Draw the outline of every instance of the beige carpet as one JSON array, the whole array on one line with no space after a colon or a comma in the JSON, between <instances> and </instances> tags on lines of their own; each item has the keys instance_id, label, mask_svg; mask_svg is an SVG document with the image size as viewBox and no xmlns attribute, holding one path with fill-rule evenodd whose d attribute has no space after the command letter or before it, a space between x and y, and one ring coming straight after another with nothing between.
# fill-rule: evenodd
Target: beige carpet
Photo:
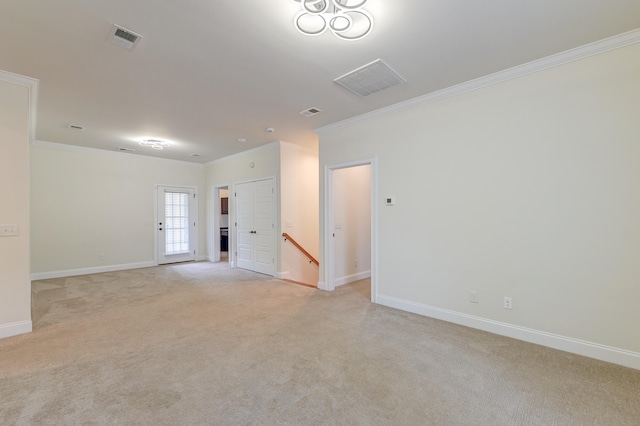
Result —
<instances>
[{"instance_id":1,"label":"beige carpet","mask_svg":"<svg viewBox=\"0 0 640 426\"><path fill-rule=\"evenodd\" d=\"M226 264L195 263L33 282L34 333L0 340L0 425L73 425L112 424L143 425L640 425L640 371L621 367L370 304L368 282L358 282L329 293L230 268Z\"/></svg>"}]
</instances>

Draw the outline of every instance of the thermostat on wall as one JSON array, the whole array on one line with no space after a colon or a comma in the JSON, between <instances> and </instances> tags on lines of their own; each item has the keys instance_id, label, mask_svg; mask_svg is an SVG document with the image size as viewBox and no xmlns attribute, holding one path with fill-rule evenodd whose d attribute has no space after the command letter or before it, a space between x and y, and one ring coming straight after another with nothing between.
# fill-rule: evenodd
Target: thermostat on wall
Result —
<instances>
[{"instance_id":1,"label":"thermostat on wall","mask_svg":"<svg viewBox=\"0 0 640 426\"><path fill-rule=\"evenodd\" d=\"M386 205L389 206L394 206L396 202L395 197L396 196L389 196L391 197L386 197Z\"/></svg>"}]
</instances>

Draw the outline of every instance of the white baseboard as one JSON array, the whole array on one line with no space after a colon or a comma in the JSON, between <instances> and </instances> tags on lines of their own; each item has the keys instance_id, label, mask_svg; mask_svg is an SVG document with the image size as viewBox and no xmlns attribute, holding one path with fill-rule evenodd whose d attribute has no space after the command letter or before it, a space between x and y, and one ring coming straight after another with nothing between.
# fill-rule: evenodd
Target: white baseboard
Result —
<instances>
[{"instance_id":1,"label":"white baseboard","mask_svg":"<svg viewBox=\"0 0 640 426\"><path fill-rule=\"evenodd\" d=\"M353 282L371 277L371 270L366 270L368 271L363 271L353 274L334 279L336 280L334 282L335 287L347 284Z\"/></svg>"},{"instance_id":2,"label":"white baseboard","mask_svg":"<svg viewBox=\"0 0 640 426\"><path fill-rule=\"evenodd\" d=\"M137 263L113 265L96 267L75 269L55 271L39 273L31 273L31 280L38 280L75 276L99 273L110 272L133 269L143 268L156 266L155 262L151 261L146 262L141 262Z\"/></svg>"},{"instance_id":3,"label":"white baseboard","mask_svg":"<svg viewBox=\"0 0 640 426\"><path fill-rule=\"evenodd\" d=\"M378 294L377 303L386 306L438 319L512 338L600 360L640 370L640 353L630 351L536 330L453 311Z\"/></svg>"},{"instance_id":4,"label":"white baseboard","mask_svg":"<svg viewBox=\"0 0 640 426\"><path fill-rule=\"evenodd\" d=\"M204 255L198 255L195 260L199 262L200 261L208 261L209 259L209 257Z\"/></svg>"},{"instance_id":5,"label":"white baseboard","mask_svg":"<svg viewBox=\"0 0 640 426\"><path fill-rule=\"evenodd\" d=\"M32 332L32 323L31 319L26 321L17 322L5 324L0 324L0 338L4 338L13 336Z\"/></svg>"},{"instance_id":6,"label":"white baseboard","mask_svg":"<svg viewBox=\"0 0 640 426\"><path fill-rule=\"evenodd\" d=\"M276 273L275 277L279 279L290 279L291 277L290 271L285 271L281 272L276 272Z\"/></svg>"}]
</instances>

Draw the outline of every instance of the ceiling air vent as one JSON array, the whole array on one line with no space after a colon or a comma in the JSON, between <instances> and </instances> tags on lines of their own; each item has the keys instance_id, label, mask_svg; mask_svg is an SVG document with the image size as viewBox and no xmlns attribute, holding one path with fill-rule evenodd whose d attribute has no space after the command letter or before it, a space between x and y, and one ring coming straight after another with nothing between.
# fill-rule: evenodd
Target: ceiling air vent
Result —
<instances>
[{"instance_id":1,"label":"ceiling air vent","mask_svg":"<svg viewBox=\"0 0 640 426\"><path fill-rule=\"evenodd\" d=\"M334 82L360 96L364 97L390 87L406 83L406 80L394 71L380 59L377 60L363 66L334 80Z\"/></svg>"},{"instance_id":2,"label":"ceiling air vent","mask_svg":"<svg viewBox=\"0 0 640 426\"><path fill-rule=\"evenodd\" d=\"M120 146L119 151L126 152L135 152L135 149L128 148L122 147L121 148Z\"/></svg>"},{"instance_id":3,"label":"ceiling air vent","mask_svg":"<svg viewBox=\"0 0 640 426\"><path fill-rule=\"evenodd\" d=\"M138 43L142 37L142 36L129 30L114 24L111 28L108 38L108 40L115 44L128 50L132 50Z\"/></svg>"},{"instance_id":4,"label":"ceiling air vent","mask_svg":"<svg viewBox=\"0 0 640 426\"><path fill-rule=\"evenodd\" d=\"M319 113L323 111L317 108L310 108L300 112L300 114L306 117L310 117Z\"/></svg>"}]
</instances>

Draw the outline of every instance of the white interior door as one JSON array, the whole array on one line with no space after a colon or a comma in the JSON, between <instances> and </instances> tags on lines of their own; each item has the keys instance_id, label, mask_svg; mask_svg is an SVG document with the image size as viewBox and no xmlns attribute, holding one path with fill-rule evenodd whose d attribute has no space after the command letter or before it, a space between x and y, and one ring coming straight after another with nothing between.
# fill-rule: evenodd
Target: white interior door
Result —
<instances>
[{"instance_id":1,"label":"white interior door","mask_svg":"<svg viewBox=\"0 0 640 426\"><path fill-rule=\"evenodd\" d=\"M194 261L197 244L197 220L196 197L195 188L158 186L157 191L157 263L162 264L189 261Z\"/></svg>"},{"instance_id":2,"label":"white interior door","mask_svg":"<svg viewBox=\"0 0 640 426\"><path fill-rule=\"evenodd\" d=\"M251 270L257 272L271 275L275 275L275 225L274 216L275 194L273 178L258 181L239 184L235 187L237 235L237 263L238 267Z\"/></svg>"}]
</instances>

